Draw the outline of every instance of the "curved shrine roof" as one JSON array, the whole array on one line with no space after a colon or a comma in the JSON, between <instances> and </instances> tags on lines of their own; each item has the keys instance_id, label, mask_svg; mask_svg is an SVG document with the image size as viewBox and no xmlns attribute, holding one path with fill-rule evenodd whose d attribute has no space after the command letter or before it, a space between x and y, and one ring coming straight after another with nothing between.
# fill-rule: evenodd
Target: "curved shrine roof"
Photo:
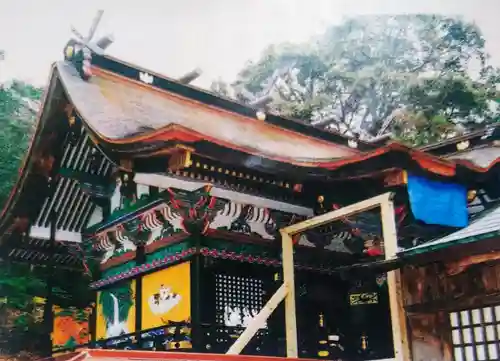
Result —
<instances>
[{"instance_id":1,"label":"curved shrine roof","mask_svg":"<svg viewBox=\"0 0 500 361\"><path fill-rule=\"evenodd\" d=\"M362 144L364 151L347 147L347 138L337 135L345 140L343 144L308 135L250 116L227 110L227 104L223 107L163 89L117 73L102 66L93 68L93 77L86 81L82 80L73 66L66 62L58 62L55 67L68 96L88 126L102 142L123 152L133 153L134 150L124 150L128 146L140 144L139 149L154 154L162 145L180 143L188 145L202 142L214 144L224 148L294 166L322 169L327 172L349 165L362 162L390 153L404 154L406 158L425 170L440 175L450 177L456 174L457 163L470 171L484 173L497 163L497 159L492 159L489 164L473 164L469 162L456 161L429 154L425 150L411 149L395 142L375 149L373 145ZM162 79L172 85L186 88L197 97L207 93L185 85L175 84L175 80ZM131 66L108 57L101 57L98 63L111 62L123 66ZM284 122L294 122L293 120L277 117ZM135 68L137 74L147 71ZM227 99L219 99L226 103L232 103ZM315 129L309 125L307 129Z\"/></svg>"},{"instance_id":2,"label":"curved shrine roof","mask_svg":"<svg viewBox=\"0 0 500 361\"><path fill-rule=\"evenodd\" d=\"M247 117L176 95L166 91L160 90L100 69L94 69L94 76L88 81L83 81L70 64L58 62L57 69L68 95L81 116L98 136L104 141L111 144L127 144L139 142L177 141L187 143L203 140L246 153L296 164L317 162L322 159L339 159L354 156L360 153L358 150L287 130L254 118Z\"/></svg>"}]
</instances>

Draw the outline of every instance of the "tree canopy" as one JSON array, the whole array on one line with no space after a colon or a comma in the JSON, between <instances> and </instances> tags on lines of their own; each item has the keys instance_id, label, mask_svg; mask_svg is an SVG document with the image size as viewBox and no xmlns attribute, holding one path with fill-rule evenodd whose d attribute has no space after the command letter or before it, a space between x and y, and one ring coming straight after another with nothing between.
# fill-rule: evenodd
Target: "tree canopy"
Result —
<instances>
[{"instance_id":1,"label":"tree canopy","mask_svg":"<svg viewBox=\"0 0 500 361\"><path fill-rule=\"evenodd\" d=\"M394 16L366 16L349 19L328 29L323 35L304 44L281 44L268 47L257 61L248 63L241 71L233 84L217 81L212 84L213 91L256 106L264 105L275 112L307 121L314 125L350 135L369 139L389 132L414 145L425 144L498 119L498 108L492 102L500 78L498 70L488 64L488 55L485 51L485 41L478 27L461 19L435 15L398 15Z\"/></svg>"},{"instance_id":2,"label":"tree canopy","mask_svg":"<svg viewBox=\"0 0 500 361\"><path fill-rule=\"evenodd\" d=\"M24 82L14 81L11 84L0 86L0 123L2 131L0 133L0 164L3 164L0 168L0 204L3 205L18 177L18 170L29 146L29 141L33 132L36 111L42 90Z\"/></svg>"}]
</instances>

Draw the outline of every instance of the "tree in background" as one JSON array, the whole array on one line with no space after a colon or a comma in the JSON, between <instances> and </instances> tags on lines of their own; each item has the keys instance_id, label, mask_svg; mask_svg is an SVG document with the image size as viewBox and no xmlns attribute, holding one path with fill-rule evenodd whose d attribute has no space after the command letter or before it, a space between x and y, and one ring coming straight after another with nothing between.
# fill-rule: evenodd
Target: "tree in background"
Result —
<instances>
[{"instance_id":1,"label":"tree in background","mask_svg":"<svg viewBox=\"0 0 500 361\"><path fill-rule=\"evenodd\" d=\"M500 78L498 70L488 65L488 56L484 50L485 42L477 26L458 19L435 15L398 15L394 16L367 16L350 19L328 29L324 35L305 44L283 44L268 47L257 62L249 62L239 74L236 81L229 85L219 81L212 83L212 91L255 106L265 106L275 112L307 121L316 126L334 130L347 135L370 139L390 133L414 145L425 144L497 120L498 112L492 101Z\"/></svg>"},{"instance_id":2,"label":"tree in background","mask_svg":"<svg viewBox=\"0 0 500 361\"><path fill-rule=\"evenodd\" d=\"M0 264L0 346L2 353L19 356L31 356L29 345L32 345L35 350L38 345L34 341L39 338L41 330L41 323L36 320L36 313L33 297L42 295L46 292L45 281L28 266L13 264L3 261ZM0 124L1 128L0 137L0 207L3 207L18 177L18 170L29 146L29 142L34 129L35 116L42 90L24 82L14 81L8 84L0 84ZM31 342L27 342L30 338Z\"/></svg>"},{"instance_id":3,"label":"tree in background","mask_svg":"<svg viewBox=\"0 0 500 361\"><path fill-rule=\"evenodd\" d=\"M0 177L0 204L3 205L18 177L18 170L29 146L29 141L34 130L35 116L38 108L42 90L24 82L15 81L9 84L0 85L0 125L2 130L0 134Z\"/></svg>"},{"instance_id":4,"label":"tree in background","mask_svg":"<svg viewBox=\"0 0 500 361\"><path fill-rule=\"evenodd\" d=\"M0 260L0 355L8 354L15 358L24 360L40 357L41 353L46 352L47 325L42 322L43 312L43 307L35 302L35 297L42 298L46 297L48 292L47 280L49 269L22 264L14 264L4 260ZM0 162L0 207L3 207L19 175L19 169L28 149L31 137L35 129L35 118L40 105L42 89L20 81L14 81L7 84L0 84ZM88 290L88 279L72 272L59 272L54 275L51 293L55 303L61 305L73 305L76 301L86 306L90 300L91 295Z\"/></svg>"}]
</instances>

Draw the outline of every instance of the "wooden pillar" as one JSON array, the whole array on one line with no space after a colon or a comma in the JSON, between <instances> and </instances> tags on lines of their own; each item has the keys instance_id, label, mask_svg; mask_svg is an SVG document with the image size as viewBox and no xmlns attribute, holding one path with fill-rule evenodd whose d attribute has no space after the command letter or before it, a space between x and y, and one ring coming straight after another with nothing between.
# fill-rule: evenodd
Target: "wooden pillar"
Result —
<instances>
[{"instance_id":1,"label":"wooden pillar","mask_svg":"<svg viewBox=\"0 0 500 361\"><path fill-rule=\"evenodd\" d=\"M395 358L398 361L410 361L410 353L407 330L406 316L403 304L402 292L400 278L400 270L389 271L387 275L387 280L389 295L390 308ZM394 206L391 199L388 199L381 203L381 213L385 254L386 260L395 258L398 250L397 233L394 215Z\"/></svg>"},{"instance_id":2,"label":"wooden pillar","mask_svg":"<svg viewBox=\"0 0 500 361\"><path fill-rule=\"evenodd\" d=\"M201 254L197 253L192 259L191 264L191 280L190 278L191 286L191 337L193 349L196 352L203 352L203 332L202 325L201 304L203 301L203 295L201 291L201 282L203 262L203 258ZM196 240L196 248L199 253L201 248L200 235Z\"/></svg>"},{"instance_id":3,"label":"wooden pillar","mask_svg":"<svg viewBox=\"0 0 500 361\"><path fill-rule=\"evenodd\" d=\"M49 249L49 254L50 254L47 267L48 273L46 282L47 292L45 300L43 315L44 329L46 336L46 349L45 353L48 358L52 355L52 343L53 319L53 298L54 276L54 263L52 255L55 251L55 244L56 226L57 214L53 209L50 214L50 226ZM50 185L55 187L55 183Z\"/></svg>"},{"instance_id":4,"label":"wooden pillar","mask_svg":"<svg viewBox=\"0 0 500 361\"><path fill-rule=\"evenodd\" d=\"M293 242L292 238L287 232L280 231L282 239L282 254L283 276L284 283L287 288L287 292L285 298L285 316L286 338L286 357L297 358L298 356L296 310L295 289L294 270Z\"/></svg>"},{"instance_id":5,"label":"wooden pillar","mask_svg":"<svg viewBox=\"0 0 500 361\"><path fill-rule=\"evenodd\" d=\"M139 275L136 279L135 296L135 327L136 343L138 348L141 349L142 347L141 337L142 325L142 301L143 303L142 294L142 285L143 275ZM136 250L136 254L135 261L137 266L144 264L146 259L145 254L145 249L144 244L138 243Z\"/></svg>"},{"instance_id":6,"label":"wooden pillar","mask_svg":"<svg viewBox=\"0 0 500 361\"><path fill-rule=\"evenodd\" d=\"M93 290L92 293L92 297L93 301L91 304L91 312L89 321L90 339L90 348L95 348L96 346L97 336L96 331L97 327L97 292Z\"/></svg>"}]
</instances>

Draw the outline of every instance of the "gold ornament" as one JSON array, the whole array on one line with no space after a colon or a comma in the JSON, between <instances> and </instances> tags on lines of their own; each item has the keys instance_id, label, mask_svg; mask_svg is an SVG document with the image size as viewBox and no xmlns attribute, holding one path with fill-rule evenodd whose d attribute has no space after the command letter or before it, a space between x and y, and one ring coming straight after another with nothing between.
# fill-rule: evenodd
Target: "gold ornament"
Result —
<instances>
[{"instance_id":1,"label":"gold ornament","mask_svg":"<svg viewBox=\"0 0 500 361\"><path fill-rule=\"evenodd\" d=\"M72 58L74 53L74 47L72 46L67 46L65 50L65 56L68 58Z\"/></svg>"}]
</instances>

